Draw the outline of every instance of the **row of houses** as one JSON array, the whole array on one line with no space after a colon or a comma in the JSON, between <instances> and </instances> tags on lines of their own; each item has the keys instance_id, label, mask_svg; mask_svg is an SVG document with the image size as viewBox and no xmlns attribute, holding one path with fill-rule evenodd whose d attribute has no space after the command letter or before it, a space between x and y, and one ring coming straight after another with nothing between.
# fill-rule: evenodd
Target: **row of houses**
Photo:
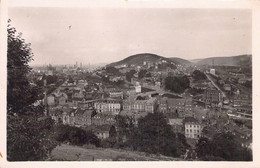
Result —
<instances>
[{"instance_id":1,"label":"row of houses","mask_svg":"<svg viewBox=\"0 0 260 168\"><path fill-rule=\"evenodd\" d=\"M85 109L79 108L75 109L67 107L68 108L58 108L50 109L49 114L52 118L54 121L59 122L63 124L68 125L80 127L94 125L98 126L103 125L111 125L115 124L115 116L110 114L111 113L98 113L94 110L96 109Z\"/></svg>"},{"instance_id":2,"label":"row of houses","mask_svg":"<svg viewBox=\"0 0 260 168\"><path fill-rule=\"evenodd\" d=\"M130 98L124 101L123 104L123 110L127 111L136 112L147 112L154 113L154 112L156 108L157 103L157 99L154 97L149 98L151 99L145 100L137 100L133 98Z\"/></svg>"}]
</instances>

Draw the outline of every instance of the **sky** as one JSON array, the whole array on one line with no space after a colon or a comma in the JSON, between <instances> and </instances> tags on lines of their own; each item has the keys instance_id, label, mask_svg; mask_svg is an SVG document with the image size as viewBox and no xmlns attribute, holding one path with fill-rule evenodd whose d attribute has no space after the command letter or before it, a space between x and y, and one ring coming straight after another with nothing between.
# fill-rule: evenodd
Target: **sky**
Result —
<instances>
[{"instance_id":1,"label":"sky","mask_svg":"<svg viewBox=\"0 0 260 168\"><path fill-rule=\"evenodd\" d=\"M8 9L8 17L12 20L11 25L17 29L17 31L23 33L23 37L27 43L31 43L31 47L34 54L34 60L30 65L51 64L73 64L77 63L90 64L109 63L121 60L131 55L142 53L152 53L166 57L177 57L189 60L211 57L222 56L232 56L252 53L252 15L251 10L241 9L193 9L159 8L48 8L38 7L34 8L22 7L13 7Z\"/></svg>"}]
</instances>

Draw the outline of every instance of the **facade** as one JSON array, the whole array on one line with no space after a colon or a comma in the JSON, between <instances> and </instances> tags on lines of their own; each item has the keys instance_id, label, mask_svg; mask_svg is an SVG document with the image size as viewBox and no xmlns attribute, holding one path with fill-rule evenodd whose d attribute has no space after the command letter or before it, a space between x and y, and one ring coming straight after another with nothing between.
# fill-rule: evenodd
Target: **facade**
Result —
<instances>
[{"instance_id":1,"label":"facade","mask_svg":"<svg viewBox=\"0 0 260 168\"><path fill-rule=\"evenodd\" d=\"M220 91L215 88L207 88L204 93L204 99L206 104L214 106L218 106L219 103L222 102L222 95Z\"/></svg>"},{"instance_id":2,"label":"facade","mask_svg":"<svg viewBox=\"0 0 260 168\"><path fill-rule=\"evenodd\" d=\"M101 113L110 112L110 113L115 115L119 114L119 113L121 109L121 101L116 99L112 99L108 98L109 99L105 99L95 100L94 105L95 110L96 108L97 113Z\"/></svg>"},{"instance_id":3,"label":"facade","mask_svg":"<svg viewBox=\"0 0 260 168\"><path fill-rule=\"evenodd\" d=\"M155 109L156 109L157 99L153 97L147 100L141 100L129 99L123 102L123 110L128 111L139 112L154 113Z\"/></svg>"},{"instance_id":4,"label":"facade","mask_svg":"<svg viewBox=\"0 0 260 168\"><path fill-rule=\"evenodd\" d=\"M92 119L92 125L111 125L115 124L116 120L115 121L115 116L113 115L101 113L99 113L95 115Z\"/></svg>"},{"instance_id":5,"label":"facade","mask_svg":"<svg viewBox=\"0 0 260 168\"><path fill-rule=\"evenodd\" d=\"M233 99L233 106L247 106L252 104L252 96L249 94L237 94L239 95L235 95Z\"/></svg>"},{"instance_id":6,"label":"facade","mask_svg":"<svg viewBox=\"0 0 260 168\"><path fill-rule=\"evenodd\" d=\"M109 92L109 97L112 98L116 98L114 99L120 98L118 99L123 99L123 91L115 91L117 90Z\"/></svg>"},{"instance_id":7,"label":"facade","mask_svg":"<svg viewBox=\"0 0 260 168\"><path fill-rule=\"evenodd\" d=\"M199 139L201 136L202 131L203 127L202 126L195 118L191 117L188 117L184 119L185 131L185 137L188 138L195 139Z\"/></svg>"},{"instance_id":8,"label":"facade","mask_svg":"<svg viewBox=\"0 0 260 168\"><path fill-rule=\"evenodd\" d=\"M74 125L79 127L82 126L88 126L92 124L92 117L93 109L88 109L86 110L79 108L75 111L74 115L75 121Z\"/></svg>"},{"instance_id":9,"label":"facade","mask_svg":"<svg viewBox=\"0 0 260 168\"><path fill-rule=\"evenodd\" d=\"M173 131L176 133L183 133L184 132L183 119L181 118L169 118L168 120L168 124L172 126Z\"/></svg>"},{"instance_id":10,"label":"facade","mask_svg":"<svg viewBox=\"0 0 260 168\"><path fill-rule=\"evenodd\" d=\"M224 88L225 91L231 91L231 85L229 84L224 84L223 88Z\"/></svg>"},{"instance_id":11,"label":"facade","mask_svg":"<svg viewBox=\"0 0 260 168\"><path fill-rule=\"evenodd\" d=\"M159 100L159 111L163 113L175 113L177 111L181 116L184 112L187 113L192 113L193 111L192 99L188 98L189 99L181 98L170 98L164 97Z\"/></svg>"}]
</instances>

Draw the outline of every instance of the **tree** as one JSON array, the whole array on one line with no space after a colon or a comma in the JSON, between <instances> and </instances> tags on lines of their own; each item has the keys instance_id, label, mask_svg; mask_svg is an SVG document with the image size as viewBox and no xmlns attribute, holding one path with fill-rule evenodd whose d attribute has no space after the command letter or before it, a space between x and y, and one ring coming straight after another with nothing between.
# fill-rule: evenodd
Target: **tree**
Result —
<instances>
[{"instance_id":1,"label":"tree","mask_svg":"<svg viewBox=\"0 0 260 168\"><path fill-rule=\"evenodd\" d=\"M202 72L198 70L195 70L192 74L192 76L195 81L199 80L203 80L207 79L207 76Z\"/></svg>"},{"instance_id":2,"label":"tree","mask_svg":"<svg viewBox=\"0 0 260 168\"><path fill-rule=\"evenodd\" d=\"M147 70L143 69L141 69L138 73L138 78L141 79L146 76Z\"/></svg>"},{"instance_id":3,"label":"tree","mask_svg":"<svg viewBox=\"0 0 260 168\"><path fill-rule=\"evenodd\" d=\"M126 72L126 80L129 82L131 82L131 79L136 72L135 70L131 70L128 72Z\"/></svg>"},{"instance_id":4,"label":"tree","mask_svg":"<svg viewBox=\"0 0 260 168\"><path fill-rule=\"evenodd\" d=\"M239 161L248 161L252 160L252 152L249 150L240 146L238 142L235 140L235 136L230 133L218 133L214 135L212 140L206 139L208 138L201 137L196 146L196 150L197 154L201 159L202 160L206 160L210 159L214 160L218 160Z\"/></svg>"},{"instance_id":5,"label":"tree","mask_svg":"<svg viewBox=\"0 0 260 168\"><path fill-rule=\"evenodd\" d=\"M185 76L178 77L174 77L168 76L165 80L165 88L172 91L176 93L182 93L186 90L185 89L189 88L190 84L190 82L187 76L183 75Z\"/></svg>"},{"instance_id":6,"label":"tree","mask_svg":"<svg viewBox=\"0 0 260 168\"><path fill-rule=\"evenodd\" d=\"M33 87L35 86L30 85L30 82L27 77L32 68L27 64L33 59L33 55L32 51L30 47L30 43L26 44L24 39L22 39L22 33L17 34L16 29L12 27L8 23L8 39L7 62L7 75L8 73L7 80L7 112L10 113L16 112L23 113L25 108L33 104L37 100L39 93L39 88ZM10 19L9 22L10 24Z\"/></svg>"},{"instance_id":7,"label":"tree","mask_svg":"<svg viewBox=\"0 0 260 168\"><path fill-rule=\"evenodd\" d=\"M185 152L188 146L184 140L183 141L184 136L177 136L172 130L171 125L167 124L166 117L161 113L149 113L148 115L138 120L139 125L138 126L137 131L135 134L135 138L133 138L134 143L133 144L133 148L138 150L143 151L150 153L167 155L168 156L178 157L179 156Z\"/></svg>"},{"instance_id":8,"label":"tree","mask_svg":"<svg viewBox=\"0 0 260 168\"><path fill-rule=\"evenodd\" d=\"M25 43L25 40L21 38L22 33L17 33L15 28L11 27L10 20L7 28L8 36L7 65L7 114L7 159L10 161L43 160L48 158L52 149L56 146L56 142L52 139L53 133L53 121L48 117L43 117L44 108L42 106L34 107L33 103L39 99L42 94L41 88L31 85L31 81L27 78L32 68L28 64L33 58L33 54L30 47L30 44Z\"/></svg>"}]
</instances>

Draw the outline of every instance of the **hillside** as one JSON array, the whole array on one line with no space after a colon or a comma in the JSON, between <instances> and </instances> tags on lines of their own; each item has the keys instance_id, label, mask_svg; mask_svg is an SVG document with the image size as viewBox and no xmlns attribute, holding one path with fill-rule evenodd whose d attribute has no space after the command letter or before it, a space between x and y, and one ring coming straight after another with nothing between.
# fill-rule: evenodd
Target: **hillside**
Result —
<instances>
[{"instance_id":1,"label":"hillside","mask_svg":"<svg viewBox=\"0 0 260 168\"><path fill-rule=\"evenodd\" d=\"M252 55L241 55L239 56L222 57L217 57L207 58L200 60L195 64L198 65L213 65L214 62L214 65L218 65L233 66L252 66Z\"/></svg>"},{"instance_id":2,"label":"hillside","mask_svg":"<svg viewBox=\"0 0 260 168\"><path fill-rule=\"evenodd\" d=\"M172 58L168 58L174 61L184 65L189 65L193 63L189 61L181 58L175 57L170 57Z\"/></svg>"},{"instance_id":3,"label":"hillside","mask_svg":"<svg viewBox=\"0 0 260 168\"><path fill-rule=\"evenodd\" d=\"M142 152L129 151L105 148L96 148L92 149L81 147L63 144L61 145L56 147L51 153L51 160L66 161L157 161L161 160L166 161L173 161L182 160L184 159L164 156L163 155L157 156L159 155L146 154Z\"/></svg>"},{"instance_id":4,"label":"hillside","mask_svg":"<svg viewBox=\"0 0 260 168\"><path fill-rule=\"evenodd\" d=\"M142 66L144 62L154 63L165 60L167 63L172 63L176 65L180 63L175 60L172 60L168 58L163 57L155 54L147 53L141 53L143 54L138 54L130 56L120 61L112 63L106 66L112 66L129 65Z\"/></svg>"}]
</instances>

